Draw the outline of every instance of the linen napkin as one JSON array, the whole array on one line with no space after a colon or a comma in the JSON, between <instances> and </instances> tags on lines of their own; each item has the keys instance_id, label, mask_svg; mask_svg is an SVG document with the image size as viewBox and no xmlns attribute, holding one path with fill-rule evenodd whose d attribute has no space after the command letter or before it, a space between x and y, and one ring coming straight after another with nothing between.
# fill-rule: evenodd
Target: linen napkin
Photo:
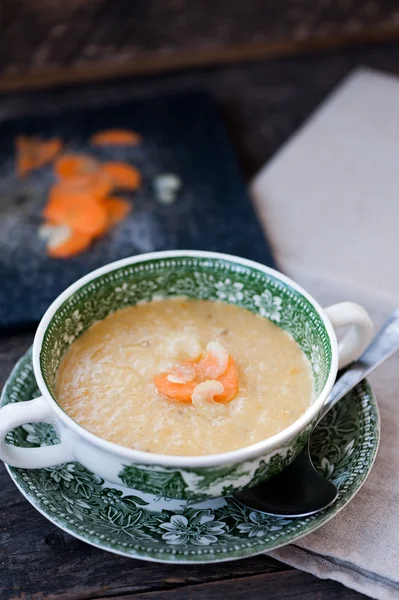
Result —
<instances>
[{"instance_id":1,"label":"linen napkin","mask_svg":"<svg viewBox=\"0 0 399 600\"><path fill-rule=\"evenodd\" d=\"M359 302L368 310L378 328L399 302L398 222L399 79L362 69L352 74L324 104L299 132L256 177L252 185L252 192L261 219L267 219L267 229L276 250L277 261L281 268L300 283L324 306L344 300ZM381 417L381 440L376 462L366 482L356 496L335 518L313 533L290 545L271 552L271 556L322 578L334 579L373 598L388 600L399 598L399 353L374 372L370 380L377 396Z\"/></svg>"}]
</instances>

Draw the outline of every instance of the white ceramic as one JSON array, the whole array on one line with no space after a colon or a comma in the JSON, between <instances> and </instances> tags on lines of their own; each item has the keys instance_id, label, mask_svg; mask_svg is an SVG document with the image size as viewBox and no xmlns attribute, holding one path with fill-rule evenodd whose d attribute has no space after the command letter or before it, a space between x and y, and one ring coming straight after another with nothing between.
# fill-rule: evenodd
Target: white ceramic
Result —
<instances>
[{"instance_id":1,"label":"white ceramic","mask_svg":"<svg viewBox=\"0 0 399 600\"><path fill-rule=\"evenodd\" d=\"M290 279L276 271L254 262L229 255L196 251L167 251L136 256L107 265L82 278L61 294L48 309L38 327L33 346L33 363L35 376L42 396L31 401L17 404L8 404L0 409L0 458L11 466L29 469L38 469L76 460L107 481L142 491L175 498L194 499L219 496L256 484L284 468L296 455L307 441L321 409L336 378L337 370L358 357L369 343L372 335L372 323L365 310L356 304L345 302L323 310L311 296ZM93 323L121 307L160 296L186 295L191 297L237 304L268 318L294 336L310 361L314 380L315 398L308 410L291 426L270 438L248 447L220 454L197 457L159 455L126 448L104 440L87 431L70 418L55 401L53 384L60 360L71 343ZM54 424L60 440L60 444L35 448L21 448L6 443L6 435L16 426L39 421ZM343 326L353 326L338 345L334 329Z\"/></svg>"},{"instance_id":2,"label":"white ceramic","mask_svg":"<svg viewBox=\"0 0 399 600\"><path fill-rule=\"evenodd\" d=\"M238 559L269 551L288 543L296 543L299 538L310 533L332 518L353 498L365 481L371 469L377 452L379 437L379 415L375 397L368 383L364 379L319 422L312 434L310 442L312 461L318 471L337 486L339 493L334 504L316 515L293 519L269 516L247 508L231 497L200 500L172 500L161 495L156 496L108 483L76 462L67 463L42 469L22 469L7 467L10 475L23 495L45 517L66 532L99 548L131 557L160 562L207 563ZM10 403L23 403L39 393L33 372L31 348L13 369L3 391L0 406ZM33 423L16 428L7 437L8 443L18 447L39 447L43 444L57 444L57 436L53 427L45 423Z\"/></svg>"}]
</instances>

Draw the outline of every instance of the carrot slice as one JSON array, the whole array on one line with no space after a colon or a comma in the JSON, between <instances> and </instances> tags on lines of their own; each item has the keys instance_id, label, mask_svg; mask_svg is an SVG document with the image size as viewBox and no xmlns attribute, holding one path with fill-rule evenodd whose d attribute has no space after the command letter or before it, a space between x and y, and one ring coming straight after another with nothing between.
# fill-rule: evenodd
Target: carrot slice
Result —
<instances>
[{"instance_id":1,"label":"carrot slice","mask_svg":"<svg viewBox=\"0 0 399 600\"><path fill-rule=\"evenodd\" d=\"M41 166L54 160L59 153L61 152L62 148L62 142L60 138L56 138L43 142L39 142L37 148L37 155L38 153L37 164L41 162L40 166Z\"/></svg>"},{"instance_id":2,"label":"carrot slice","mask_svg":"<svg viewBox=\"0 0 399 600\"><path fill-rule=\"evenodd\" d=\"M160 393L170 399L180 402L190 403L192 402L191 397L194 390L198 382L194 380L186 383L176 383L168 380L169 373L163 373L154 377L154 383Z\"/></svg>"},{"instance_id":3,"label":"carrot slice","mask_svg":"<svg viewBox=\"0 0 399 600\"><path fill-rule=\"evenodd\" d=\"M224 387L223 393L218 395L214 396L214 401L224 404L229 403L235 397L239 390L239 383L238 376L234 359L230 355L227 369L225 373L217 379Z\"/></svg>"},{"instance_id":4,"label":"carrot slice","mask_svg":"<svg viewBox=\"0 0 399 600\"><path fill-rule=\"evenodd\" d=\"M17 172L20 177L24 177L31 171L39 168L51 162L60 152L62 148L62 141L58 138L46 141L39 140L38 138L23 136L18 136L15 140L17 155Z\"/></svg>"},{"instance_id":5,"label":"carrot slice","mask_svg":"<svg viewBox=\"0 0 399 600\"><path fill-rule=\"evenodd\" d=\"M83 177L99 172L101 166L99 162L93 158L85 155L71 154L65 154L58 159L55 163L54 168L57 175L60 179L74 179Z\"/></svg>"},{"instance_id":6,"label":"carrot slice","mask_svg":"<svg viewBox=\"0 0 399 600\"><path fill-rule=\"evenodd\" d=\"M98 200L104 200L112 190L114 186L112 180L101 170L97 173L92 175L89 179L86 184L88 190L90 190L94 198Z\"/></svg>"},{"instance_id":7,"label":"carrot slice","mask_svg":"<svg viewBox=\"0 0 399 600\"><path fill-rule=\"evenodd\" d=\"M23 178L29 172L33 170L34 166L32 158L31 145L28 137L20 135L15 138L16 156L16 166L17 172L19 177Z\"/></svg>"},{"instance_id":8,"label":"carrot slice","mask_svg":"<svg viewBox=\"0 0 399 600\"><path fill-rule=\"evenodd\" d=\"M113 184L110 178L101 170L92 174L77 177L73 177L61 180L60 185L67 186L72 193L87 193L97 200L101 201L105 199L113 189Z\"/></svg>"},{"instance_id":9,"label":"carrot slice","mask_svg":"<svg viewBox=\"0 0 399 600\"><path fill-rule=\"evenodd\" d=\"M89 235L75 231L72 231L70 237L59 245L55 246L48 245L47 250L48 255L54 258L61 258L65 259L79 254L84 251L89 247L91 243L93 238Z\"/></svg>"},{"instance_id":10,"label":"carrot slice","mask_svg":"<svg viewBox=\"0 0 399 600\"><path fill-rule=\"evenodd\" d=\"M141 184L141 176L139 171L134 167L121 162L107 162L102 167L103 171L110 179L114 185L116 187L124 189L135 190L139 188Z\"/></svg>"},{"instance_id":11,"label":"carrot slice","mask_svg":"<svg viewBox=\"0 0 399 600\"><path fill-rule=\"evenodd\" d=\"M113 226L126 218L132 208L132 204L125 199L111 196L103 200L103 204L106 210L107 214L108 222L109 226Z\"/></svg>"},{"instance_id":12,"label":"carrot slice","mask_svg":"<svg viewBox=\"0 0 399 600\"><path fill-rule=\"evenodd\" d=\"M120 129L110 129L108 130L101 131L93 135L90 139L90 143L97 146L104 146L108 145L121 146L135 146L142 142L142 136L135 132L130 130Z\"/></svg>"},{"instance_id":13,"label":"carrot slice","mask_svg":"<svg viewBox=\"0 0 399 600\"><path fill-rule=\"evenodd\" d=\"M16 166L17 173L20 178L24 178L28 173L35 169L34 163L30 157L25 155L21 155L17 157L17 161Z\"/></svg>"},{"instance_id":14,"label":"carrot slice","mask_svg":"<svg viewBox=\"0 0 399 600\"><path fill-rule=\"evenodd\" d=\"M204 374L202 362L208 358L206 357L198 361L186 361L183 366L188 365L194 366L196 371L196 375L194 379L188 382L177 383L169 378L173 373L162 373L154 377L154 382L159 392L168 398L176 401L188 403L192 401L191 397L196 386L201 383L210 379ZM238 376L234 359L229 354L227 367L224 373L215 379L223 385L224 389L222 393L214 396L214 401L223 404L229 403L235 397L239 390L239 383Z\"/></svg>"},{"instance_id":15,"label":"carrot slice","mask_svg":"<svg viewBox=\"0 0 399 600\"><path fill-rule=\"evenodd\" d=\"M43 212L45 218L49 221L56 224L63 224L67 225L77 232L91 236L95 236L100 235L106 231L108 223L107 218L107 210L93 196L85 190L74 189L70 186L61 184L55 184L50 191L49 201Z\"/></svg>"}]
</instances>

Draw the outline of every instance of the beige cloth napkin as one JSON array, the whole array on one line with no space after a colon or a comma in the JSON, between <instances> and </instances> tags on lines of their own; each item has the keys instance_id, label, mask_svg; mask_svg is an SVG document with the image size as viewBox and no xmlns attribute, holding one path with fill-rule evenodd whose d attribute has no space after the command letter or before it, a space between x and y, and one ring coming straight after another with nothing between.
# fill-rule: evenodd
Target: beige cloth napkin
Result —
<instances>
[{"instance_id":1,"label":"beige cloth napkin","mask_svg":"<svg viewBox=\"0 0 399 600\"><path fill-rule=\"evenodd\" d=\"M348 299L359 302L370 312L377 329L399 302L399 232L399 82L391 77L360 69L350 76L302 129L260 173L252 184L252 192L261 217L275 246L280 267L306 288L323 306ZM370 379L377 396L381 417L381 440L376 462L368 479L356 496L336 517L316 531L293 544L270 552L271 556L322 578L332 578L371 597L383 600L399 599L399 353L373 373Z\"/></svg>"},{"instance_id":2,"label":"beige cloth napkin","mask_svg":"<svg viewBox=\"0 0 399 600\"><path fill-rule=\"evenodd\" d=\"M392 600L399 597L399 400L398 396L399 368L399 354L397 354L371 376L370 381L377 396L381 419L381 441L375 464L366 482L356 496L335 518L313 533L297 541L294 545L287 546L270 553L273 557L322 578L334 579L372 597L382 600ZM369 312L377 326L381 325L386 316L399 304L399 300L378 295L372 295L357 287L322 281L320 276L310 277L297 270L292 275L324 305L348 299L361 303Z\"/></svg>"}]
</instances>

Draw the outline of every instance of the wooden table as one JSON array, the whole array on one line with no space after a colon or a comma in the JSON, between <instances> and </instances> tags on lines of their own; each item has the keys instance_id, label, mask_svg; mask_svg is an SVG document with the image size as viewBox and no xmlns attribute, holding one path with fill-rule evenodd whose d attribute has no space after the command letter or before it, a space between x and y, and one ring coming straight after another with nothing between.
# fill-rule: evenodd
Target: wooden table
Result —
<instances>
[{"instance_id":1,"label":"wooden table","mask_svg":"<svg viewBox=\"0 0 399 600\"><path fill-rule=\"evenodd\" d=\"M320 50L373 41L396 40L399 33L399 17L397 0L256 0L203 0L196 2L181 0L146 0L141 2L128 0L37 0L2 0L0 18L0 91L50 86L78 81L83 82L134 74L158 73L180 69L222 64L274 56L293 54L311 49Z\"/></svg>"},{"instance_id":2,"label":"wooden table","mask_svg":"<svg viewBox=\"0 0 399 600\"><path fill-rule=\"evenodd\" d=\"M51 600L91 600L103 598L125 599L134 598L153 599L157 598L190 599L219 598L224 595L230 599L283 598L330 599L359 599L363 596L330 580L323 581L264 556L260 556L236 562L205 566L162 565L132 560L107 553L85 544L58 529L44 518L22 497L8 477L4 467L0 465L0 600ZM29 112L45 112L59 106L75 106L85 102L94 105L121 96L134 97L155 93L201 87L208 89L218 101L235 145L243 171L248 179L267 160L304 120L333 87L355 66L364 65L399 73L399 43L290 58L284 58L244 65L211 69L166 77L89 87L72 91L59 90L25 95L14 94L0 99L0 119ZM23 331L2 332L0 343L0 385L2 385L16 361L32 342L34 331L33 326Z\"/></svg>"}]
</instances>

